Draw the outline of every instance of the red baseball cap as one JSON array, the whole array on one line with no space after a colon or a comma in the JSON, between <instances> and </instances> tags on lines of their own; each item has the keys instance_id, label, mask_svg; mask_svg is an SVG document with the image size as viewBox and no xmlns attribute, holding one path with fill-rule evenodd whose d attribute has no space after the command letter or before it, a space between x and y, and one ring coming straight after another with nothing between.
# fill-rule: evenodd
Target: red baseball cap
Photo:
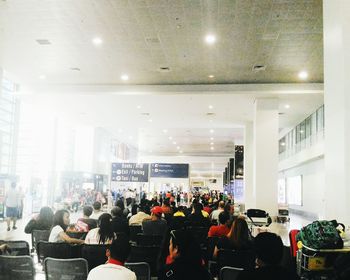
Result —
<instances>
[{"instance_id":1,"label":"red baseball cap","mask_svg":"<svg viewBox=\"0 0 350 280\"><path fill-rule=\"evenodd\" d=\"M156 215L161 216L161 215L163 212L162 208L160 206L156 206L152 208L151 212Z\"/></svg>"}]
</instances>

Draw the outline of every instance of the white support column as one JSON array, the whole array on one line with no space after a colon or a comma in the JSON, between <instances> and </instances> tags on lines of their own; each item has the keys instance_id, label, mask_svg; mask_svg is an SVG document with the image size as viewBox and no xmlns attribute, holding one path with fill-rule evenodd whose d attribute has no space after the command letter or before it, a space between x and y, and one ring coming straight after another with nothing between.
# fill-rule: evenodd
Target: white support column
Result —
<instances>
[{"instance_id":1,"label":"white support column","mask_svg":"<svg viewBox=\"0 0 350 280\"><path fill-rule=\"evenodd\" d=\"M324 214L326 219L336 219L348 225L350 224L350 120L350 72L348 68L350 63L350 1L346 0L324 0L323 4L324 22L324 87L325 109L325 204Z\"/></svg>"},{"instance_id":2,"label":"white support column","mask_svg":"<svg viewBox=\"0 0 350 280\"><path fill-rule=\"evenodd\" d=\"M256 207L265 210L272 216L277 216L277 191L278 169L278 100L273 98L267 98L265 99L256 99L255 104L254 131L254 159L253 163L254 177L254 189L256 200Z\"/></svg>"},{"instance_id":3,"label":"white support column","mask_svg":"<svg viewBox=\"0 0 350 280\"><path fill-rule=\"evenodd\" d=\"M253 151L254 147L253 123L250 122L245 124L244 147L244 194L245 208L248 209L252 208L256 208L256 200L254 188L254 174L253 167L254 155Z\"/></svg>"}]
</instances>

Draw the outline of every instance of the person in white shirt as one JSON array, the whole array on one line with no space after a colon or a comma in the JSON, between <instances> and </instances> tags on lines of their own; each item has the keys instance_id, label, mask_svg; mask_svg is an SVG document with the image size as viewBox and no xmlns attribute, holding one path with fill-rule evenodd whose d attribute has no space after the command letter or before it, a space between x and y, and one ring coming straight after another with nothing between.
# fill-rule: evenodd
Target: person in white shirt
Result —
<instances>
[{"instance_id":1,"label":"person in white shirt","mask_svg":"<svg viewBox=\"0 0 350 280\"><path fill-rule=\"evenodd\" d=\"M96 201L93 204L93 214L89 217L92 219L98 220L99 217L104 213L101 209L102 206L100 202Z\"/></svg>"},{"instance_id":2,"label":"person in white shirt","mask_svg":"<svg viewBox=\"0 0 350 280\"><path fill-rule=\"evenodd\" d=\"M142 225L143 220L148 219L148 220L152 218L151 217L149 214L146 213L150 213L150 209L149 206L140 206L140 209L138 213L130 217L129 221L129 225Z\"/></svg>"},{"instance_id":3,"label":"person in white shirt","mask_svg":"<svg viewBox=\"0 0 350 280\"><path fill-rule=\"evenodd\" d=\"M72 238L66 234L66 230L70 222L69 216L69 212L66 210L59 210L55 212L53 223L53 227L51 230L48 242L65 242L75 244L83 244L85 240L75 239L77 238Z\"/></svg>"},{"instance_id":4,"label":"person in white shirt","mask_svg":"<svg viewBox=\"0 0 350 280\"><path fill-rule=\"evenodd\" d=\"M18 215L18 211L20 204L20 200L21 198L20 194L16 189L16 184L14 181L11 185L11 187L6 194L5 199L6 213L7 231L10 231L10 224L12 219L13 225L12 229L14 230L17 229L16 224L17 219Z\"/></svg>"},{"instance_id":5,"label":"person in white shirt","mask_svg":"<svg viewBox=\"0 0 350 280\"><path fill-rule=\"evenodd\" d=\"M109 213L104 213L99 217L98 222L98 227L93 229L89 231L85 239L85 244L111 244L112 242L115 238L115 233L113 232L112 225L112 217Z\"/></svg>"},{"instance_id":6,"label":"person in white shirt","mask_svg":"<svg viewBox=\"0 0 350 280\"><path fill-rule=\"evenodd\" d=\"M130 270L124 266L124 262L125 262L130 252L130 246L128 238L124 235L120 235L117 239L114 240L109 249L106 250L106 255L108 259L107 263L96 267L89 272L87 280L115 279L130 280L137 280L135 273Z\"/></svg>"},{"instance_id":7,"label":"person in white shirt","mask_svg":"<svg viewBox=\"0 0 350 280\"><path fill-rule=\"evenodd\" d=\"M210 217L212 221L216 221L217 222L219 218L219 214L224 211L225 203L224 201L220 201L218 207L218 209L213 211L210 216Z\"/></svg>"}]
</instances>

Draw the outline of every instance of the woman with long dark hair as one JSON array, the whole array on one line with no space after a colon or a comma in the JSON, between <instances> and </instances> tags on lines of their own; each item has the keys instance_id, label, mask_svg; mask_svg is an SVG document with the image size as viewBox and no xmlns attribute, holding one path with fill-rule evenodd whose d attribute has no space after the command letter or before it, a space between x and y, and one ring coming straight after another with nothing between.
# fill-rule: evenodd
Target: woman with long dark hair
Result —
<instances>
[{"instance_id":1,"label":"woman with long dark hair","mask_svg":"<svg viewBox=\"0 0 350 280\"><path fill-rule=\"evenodd\" d=\"M104 213L99 217L98 222L98 227L89 231L85 239L85 244L111 244L115 238L116 237L112 227L112 217L109 213Z\"/></svg>"},{"instance_id":2,"label":"woman with long dark hair","mask_svg":"<svg viewBox=\"0 0 350 280\"><path fill-rule=\"evenodd\" d=\"M25 233L31 234L33 230L50 230L52 226L54 214L51 208L46 206L41 208L40 211L39 215L38 215L30 220L24 229Z\"/></svg>"},{"instance_id":3,"label":"woman with long dark hair","mask_svg":"<svg viewBox=\"0 0 350 280\"><path fill-rule=\"evenodd\" d=\"M230 232L228 233L226 237L223 237L218 241L217 245L214 250L214 257L216 257L219 249L243 250L253 249L252 248L253 246L252 239L247 223L244 217L238 217L232 224Z\"/></svg>"},{"instance_id":4,"label":"woman with long dark hair","mask_svg":"<svg viewBox=\"0 0 350 280\"><path fill-rule=\"evenodd\" d=\"M66 230L70 223L69 214L70 213L66 210L57 210L55 214L53 220L53 226L51 230L49 238L49 242L64 242L76 244L83 244L84 240L73 238L72 238L66 234Z\"/></svg>"},{"instance_id":5,"label":"woman with long dark hair","mask_svg":"<svg viewBox=\"0 0 350 280\"><path fill-rule=\"evenodd\" d=\"M184 230L174 230L170 232L169 257L174 261L164 267L160 270L158 279L163 280L167 279L168 280L206 280L213 279L209 273L203 265L200 246L193 236L191 232Z\"/></svg>"}]
</instances>

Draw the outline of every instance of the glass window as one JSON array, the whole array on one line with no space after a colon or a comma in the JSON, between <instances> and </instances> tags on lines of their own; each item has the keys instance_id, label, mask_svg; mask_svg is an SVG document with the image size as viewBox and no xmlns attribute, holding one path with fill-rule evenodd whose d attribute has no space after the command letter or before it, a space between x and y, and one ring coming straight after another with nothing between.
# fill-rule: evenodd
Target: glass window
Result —
<instances>
[{"instance_id":1,"label":"glass window","mask_svg":"<svg viewBox=\"0 0 350 280\"><path fill-rule=\"evenodd\" d=\"M323 130L324 128L324 106L320 107L316 112L317 116L317 130L318 132Z\"/></svg>"},{"instance_id":2,"label":"glass window","mask_svg":"<svg viewBox=\"0 0 350 280\"><path fill-rule=\"evenodd\" d=\"M283 138L279 140L279 152L280 154L286 151L286 137L283 137Z\"/></svg>"},{"instance_id":3,"label":"glass window","mask_svg":"<svg viewBox=\"0 0 350 280\"><path fill-rule=\"evenodd\" d=\"M301 206L302 204L302 177L301 175L299 176L291 177L287 178L287 196L288 204L293 205L297 205Z\"/></svg>"},{"instance_id":4,"label":"glass window","mask_svg":"<svg viewBox=\"0 0 350 280\"><path fill-rule=\"evenodd\" d=\"M278 203L281 204L285 204L286 202L286 182L285 178L282 178L278 180Z\"/></svg>"},{"instance_id":5,"label":"glass window","mask_svg":"<svg viewBox=\"0 0 350 280\"><path fill-rule=\"evenodd\" d=\"M300 131L299 129L300 137L300 141L304 140L305 138L306 132L305 121L303 121L300 125Z\"/></svg>"},{"instance_id":6,"label":"glass window","mask_svg":"<svg viewBox=\"0 0 350 280\"><path fill-rule=\"evenodd\" d=\"M305 138L309 138L311 134L311 116L309 117L305 120Z\"/></svg>"}]
</instances>

